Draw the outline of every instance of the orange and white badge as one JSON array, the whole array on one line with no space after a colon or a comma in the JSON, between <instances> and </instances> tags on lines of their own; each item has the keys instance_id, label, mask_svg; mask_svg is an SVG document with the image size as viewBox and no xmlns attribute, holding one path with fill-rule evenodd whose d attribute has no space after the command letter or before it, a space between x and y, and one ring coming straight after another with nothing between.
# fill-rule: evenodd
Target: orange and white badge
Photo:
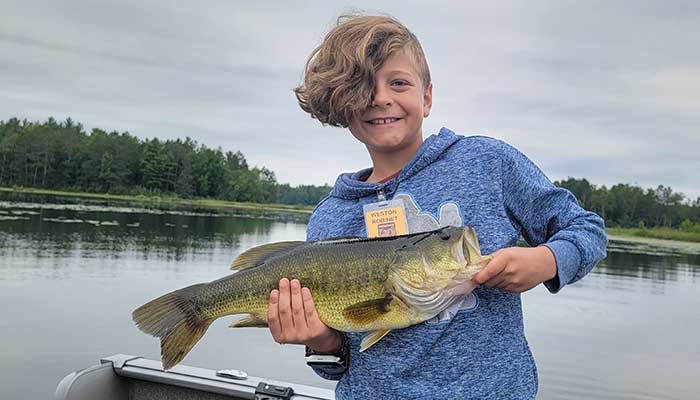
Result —
<instances>
[{"instance_id":1,"label":"orange and white badge","mask_svg":"<svg viewBox=\"0 0 700 400\"><path fill-rule=\"evenodd\" d=\"M388 201L384 201L368 204L363 206L364 215L368 239L369 238L394 236L408 234L408 230L404 205L403 201L399 200L392 200Z\"/></svg>"}]
</instances>

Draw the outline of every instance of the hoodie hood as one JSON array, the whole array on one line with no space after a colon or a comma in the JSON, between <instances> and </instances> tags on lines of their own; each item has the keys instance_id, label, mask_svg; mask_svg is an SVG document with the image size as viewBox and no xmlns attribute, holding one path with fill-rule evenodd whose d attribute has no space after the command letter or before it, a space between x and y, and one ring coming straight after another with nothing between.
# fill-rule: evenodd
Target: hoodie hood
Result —
<instances>
[{"instance_id":1,"label":"hoodie hood","mask_svg":"<svg viewBox=\"0 0 700 400\"><path fill-rule=\"evenodd\" d=\"M357 199L371 195L376 195L377 189L384 188L388 192L394 192L400 183L402 181L410 177L429 165L437 159L451 146L462 137L443 127L437 135L432 135L423 142L417 152L404 168L400 172L399 176L384 183L372 183L359 180L359 178L369 174L372 168L368 168L352 173L342 173L337 179L330 196L350 200Z\"/></svg>"}]
</instances>

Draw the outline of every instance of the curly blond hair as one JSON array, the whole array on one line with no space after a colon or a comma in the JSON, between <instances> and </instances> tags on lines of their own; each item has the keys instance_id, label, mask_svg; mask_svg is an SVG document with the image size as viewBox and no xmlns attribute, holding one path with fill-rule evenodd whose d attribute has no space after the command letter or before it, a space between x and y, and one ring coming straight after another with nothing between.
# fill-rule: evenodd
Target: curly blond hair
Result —
<instances>
[{"instance_id":1,"label":"curly blond hair","mask_svg":"<svg viewBox=\"0 0 700 400\"><path fill-rule=\"evenodd\" d=\"M294 90L301 108L323 124L347 128L353 116L368 108L373 100L374 78L375 73L388 58L400 51L405 51L415 62L415 67L425 89L431 82L429 68L421 46L416 36L397 20L388 16L369 16L345 15L339 17L336 25L325 37L323 41L311 54L306 64L303 83Z\"/></svg>"}]
</instances>

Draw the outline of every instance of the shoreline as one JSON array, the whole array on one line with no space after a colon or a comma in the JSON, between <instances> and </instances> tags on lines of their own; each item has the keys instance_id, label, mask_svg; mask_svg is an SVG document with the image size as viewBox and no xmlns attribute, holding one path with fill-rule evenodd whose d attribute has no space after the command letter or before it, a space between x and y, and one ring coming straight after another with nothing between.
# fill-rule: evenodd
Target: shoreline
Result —
<instances>
[{"instance_id":1,"label":"shoreline","mask_svg":"<svg viewBox=\"0 0 700 400\"><path fill-rule=\"evenodd\" d=\"M60 190L18 187L0 187L0 194L4 193L22 195L50 196L124 202L146 204L159 209L171 209L175 207L189 208L196 207L214 210L246 210L278 212L299 214L309 217L315 206L237 202L215 199L185 199L174 196L123 195L85 192L75 192ZM700 243L700 233L688 232L670 228L606 228L606 235L618 238L641 238L696 243Z\"/></svg>"},{"instance_id":2,"label":"shoreline","mask_svg":"<svg viewBox=\"0 0 700 400\"><path fill-rule=\"evenodd\" d=\"M661 240L675 241L693 243L700 243L700 233L688 232L679 229L667 228L646 228L642 229L638 228L606 228L606 234L609 236L625 238L637 238Z\"/></svg>"},{"instance_id":3,"label":"shoreline","mask_svg":"<svg viewBox=\"0 0 700 400\"><path fill-rule=\"evenodd\" d=\"M189 207L198 207L210 209L246 209L250 210L295 213L309 215L313 210L314 206L237 202L215 199L185 199L174 196L121 195L100 193L82 192L74 192L59 190L16 187L12 188L4 187L0 187L0 193L5 193L23 195L52 196L74 198L80 198L102 200L110 200L153 205L157 208L161 205L172 207L172 206Z\"/></svg>"}]
</instances>

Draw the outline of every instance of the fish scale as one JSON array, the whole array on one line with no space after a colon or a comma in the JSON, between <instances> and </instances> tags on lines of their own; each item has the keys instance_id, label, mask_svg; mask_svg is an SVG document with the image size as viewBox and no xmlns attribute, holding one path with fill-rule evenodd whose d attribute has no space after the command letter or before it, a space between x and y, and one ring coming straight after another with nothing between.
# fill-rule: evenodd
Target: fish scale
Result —
<instances>
[{"instance_id":1,"label":"fish scale","mask_svg":"<svg viewBox=\"0 0 700 400\"><path fill-rule=\"evenodd\" d=\"M266 319L267 313L268 296L271 290L277 288L280 278L298 279L303 285L311 290L321 321L336 329L349 330L363 330L361 326L352 325L342 318L341 311L347 307L360 302L383 297L387 294L384 285L393 256L390 246L377 246L362 259L353 256L353 246L348 244L334 244L320 249L305 247L293 252L285 257L271 260L252 270L245 270L211 283L211 288L204 291L196 300L204 310L212 310L208 315L219 316L242 313L254 313ZM229 296L221 297L220 291L227 292Z\"/></svg>"}]
</instances>

